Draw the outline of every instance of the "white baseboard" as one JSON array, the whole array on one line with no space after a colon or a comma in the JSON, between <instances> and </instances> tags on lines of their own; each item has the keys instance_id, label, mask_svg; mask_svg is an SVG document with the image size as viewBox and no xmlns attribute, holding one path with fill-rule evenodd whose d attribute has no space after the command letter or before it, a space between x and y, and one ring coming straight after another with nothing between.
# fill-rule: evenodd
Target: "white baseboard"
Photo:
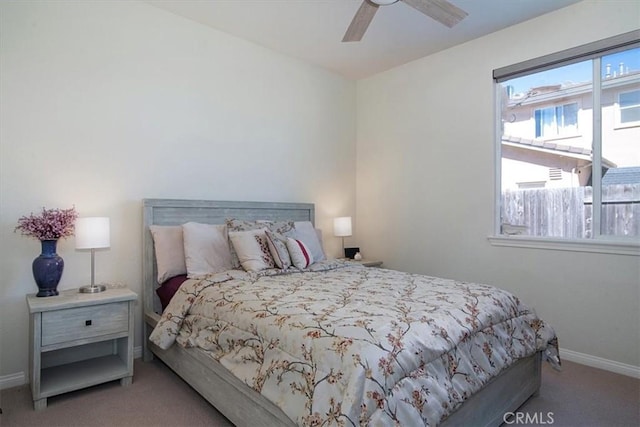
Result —
<instances>
[{"instance_id":1,"label":"white baseboard","mask_svg":"<svg viewBox=\"0 0 640 427\"><path fill-rule=\"evenodd\" d=\"M0 389L10 388L23 385L26 381L26 377L24 372L20 372L16 373L2 376L0 376Z\"/></svg>"},{"instance_id":2,"label":"white baseboard","mask_svg":"<svg viewBox=\"0 0 640 427\"><path fill-rule=\"evenodd\" d=\"M24 372L19 372L17 373L1 376L0 377L0 390L20 386L26 384L26 376ZM134 358L141 358L143 354L143 350L142 346L137 346L139 347L134 347L133 352Z\"/></svg>"},{"instance_id":3,"label":"white baseboard","mask_svg":"<svg viewBox=\"0 0 640 427\"><path fill-rule=\"evenodd\" d=\"M640 367L598 357L565 349L560 348L560 358L566 360L576 363L601 369L635 378L640 378Z\"/></svg>"}]
</instances>

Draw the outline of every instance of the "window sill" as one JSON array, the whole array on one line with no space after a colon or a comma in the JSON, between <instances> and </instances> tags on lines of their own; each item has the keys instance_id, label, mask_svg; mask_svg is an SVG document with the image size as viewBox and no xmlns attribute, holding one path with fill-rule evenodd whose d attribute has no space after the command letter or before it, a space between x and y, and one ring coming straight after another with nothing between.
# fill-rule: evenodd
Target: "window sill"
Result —
<instances>
[{"instance_id":1,"label":"window sill","mask_svg":"<svg viewBox=\"0 0 640 427\"><path fill-rule=\"evenodd\" d=\"M640 242L629 242L617 240L571 240L547 238L528 236L513 236L500 235L496 236L489 236L488 239L493 246L512 247L568 251L613 254L621 255L640 256Z\"/></svg>"}]
</instances>

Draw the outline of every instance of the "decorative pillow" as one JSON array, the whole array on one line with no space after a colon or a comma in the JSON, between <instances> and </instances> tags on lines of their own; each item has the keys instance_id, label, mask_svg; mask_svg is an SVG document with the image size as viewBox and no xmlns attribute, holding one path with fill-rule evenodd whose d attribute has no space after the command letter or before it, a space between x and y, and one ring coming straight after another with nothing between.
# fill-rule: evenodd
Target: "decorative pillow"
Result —
<instances>
[{"instance_id":1,"label":"decorative pillow","mask_svg":"<svg viewBox=\"0 0 640 427\"><path fill-rule=\"evenodd\" d=\"M173 277L169 279L163 283L156 289L156 293L160 299L163 311L168 305L173 296L181 286L183 282L187 280L186 274Z\"/></svg>"},{"instance_id":2,"label":"decorative pillow","mask_svg":"<svg viewBox=\"0 0 640 427\"><path fill-rule=\"evenodd\" d=\"M259 224L255 221L235 219L236 218L227 218L225 221L229 232L237 232L254 230L258 230L264 228L264 224ZM231 241L229 236L229 244L231 252L232 264L235 268L239 268L241 265L240 261L234 246Z\"/></svg>"},{"instance_id":3,"label":"decorative pillow","mask_svg":"<svg viewBox=\"0 0 640 427\"><path fill-rule=\"evenodd\" d=\"M232 218L226 218L226 224L230 232L231 231L247 231L266 228L270 231L282 234L286 234L292 232L295 228L294 222L290 221L253 220L244 220Z\"/></svg>"},{"instance_id":4,"label":"decorative pillow","mask_svg":"<svg viewBox=\"0 0 640 427\"><path fill-rule=\"evenodd\" d=\"M183 244L183 231L181 226L164 226L152 225L149 227L154 241L154 246L157 269L157 283L163 283L168 279L175 276L187 273L187 268L185 262L185 256Z\"/></svg>"},{"instance_id":5,"label":"decorative pillow","mask_svg":"<svg viewBox=\"0 0 640 427\"><path fill-rule=\"evenodd\" d=\"M228 228L229 232L235 232L265 229L282 234L288 234L294 232L294 223L291 221L281 221L259 220L245 220L233 218L227 218L225 222ZM231 253L232 255L232 262L235 268L241 265L237 254L233 245L230 240Z\"/></svg>"},{"instance_id":6,"label":"decorative pillow","mask_svg":"<svg viewBox=\"0 0 640 427\"><path fill-rule=\"evenodd\" d=\"M313 256L308 248L303 241L296 239L291 238L287 238L287 248L289 252L292 262L294 266L300 269L306 268L314 262Z\"/></svg>"},{"instance_id":7,"label":"decorative pillow","mask_svg":"<svg viewBox=\"0 0 640 427\"><path fill-rule=\"evenodd\" d=\"M247 231L254 230L264 229L266 226L265 222L261 223L253 220L244 220L233 218L226 218L226 224L228 228L229 232Z\"/></svg>"},{"instance_id":8,"label":"decorative pillow","mask_svg":"<svg viewBox=\"0 0 640 427\"><path fill-rule=\"evenodd\" d=\"M259 223L261 222L265 224L269 231L280 234L286 236L294 232L295 226L293 221L258 221Z\"/></svg>"},{"instance_id":9,"label":"decorative pillow","mask_svg":"<svg viewBox=\"0 0 640 427\"><path fill-rule=\"evenodd\" d=\"M260 230L240 231L230 231L229 236L242 267L247 271L260 271L269 268L274 268L275 264L270 252L267 241L266 233L266 229L258 229Z\"/></svg>"},{"instance_id":10,"label":"decorative pillow","mask_svg":"<svg viewBox=\"0 0 640 427\"><path fill-rule=\"evenodd\" d=\"M208 274L222 272L233 268L231 260L231 254L228 241L227 229L225 225L215 225L190 222L183 225L184 251L187 274L189 278L196 278L204 276Z\"/></svg>"},{"instance_id":11,"label":"decorative pillow","mask_svg":"<svg viewBox=\"0 0 640 427\"><path fill-rule=\"evenodd\" d=\"M286 237L279 233L275 233L270 231L265 232L269 249L275 264L278 268L285 269L289 268L292 265L290 256L286 245L287 237Z\"/></svg>"},{"instance_id":12,"label":"decorative pillow","mask_svg":"<svg viewBox=\"0 0 640 427\"><path fill-rule=\"evenodd\" d=\"M322 251L325 256L325 260L327 258L325 253L324 252L324 245L323 241L322 230L317 228L315 228L316 235L318 239L319 244Z\"/></svg>"},{"instance_id":13,"label":"decorative pillow","mask_svg":"<svg viewBox=\"0 0 640 427\"><path fill-rule=\"evenodd\" d=\"M310 251L314 261L321 261L326 259L321 243L318 237L317 231L313 226L310 221L298 221L294 223L295 229L293 233L293 237L304 242Z\"/></svg>"}]
</instances>

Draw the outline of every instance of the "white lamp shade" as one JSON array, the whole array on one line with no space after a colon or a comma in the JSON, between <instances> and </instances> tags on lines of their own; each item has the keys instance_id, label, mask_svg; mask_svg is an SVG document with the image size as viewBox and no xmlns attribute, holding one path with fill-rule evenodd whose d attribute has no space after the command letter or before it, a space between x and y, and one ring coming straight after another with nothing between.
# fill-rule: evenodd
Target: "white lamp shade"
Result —
<instances>
[{"instance_id":1,"label":"white lamp shade","mask_svg":"<svg viewBox=\"0 0 640 427\"><path fill-rule=\"evenodd\" d=\"M76 249L91 249L106 248L110 247L110 221L108 217L86 217L82 218L77 218L75 225L75 233Z\"/></svg>"},{"instance_id":2,"label":"white lamp shade","mask_svg":"<svg viewBox=\"0 0 640 427\"><path fill-rule=\"evenodd\" d=\"M341 237L352 236L352 228L351 217L339 217L334 219L334 236Z\"/></svg>"}]
</instances>

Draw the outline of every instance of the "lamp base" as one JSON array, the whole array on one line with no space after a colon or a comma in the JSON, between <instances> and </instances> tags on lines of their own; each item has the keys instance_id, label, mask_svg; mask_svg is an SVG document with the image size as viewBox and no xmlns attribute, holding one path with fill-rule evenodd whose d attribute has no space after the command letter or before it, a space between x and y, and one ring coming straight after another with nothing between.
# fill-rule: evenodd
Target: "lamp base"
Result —
<instances>
[{"instance_id":1,"label":"lamp base","mask_svg":"<svg viewBox=\"0 0 640 427\"><path fill-rule=\"evenodd\" d=\"M106 290L106 286L104 285L98 285L90 286L92 285L88 285L79 288L79 292L82 293L97 293L102 292Z\"/></svg>"}]
</instances>

